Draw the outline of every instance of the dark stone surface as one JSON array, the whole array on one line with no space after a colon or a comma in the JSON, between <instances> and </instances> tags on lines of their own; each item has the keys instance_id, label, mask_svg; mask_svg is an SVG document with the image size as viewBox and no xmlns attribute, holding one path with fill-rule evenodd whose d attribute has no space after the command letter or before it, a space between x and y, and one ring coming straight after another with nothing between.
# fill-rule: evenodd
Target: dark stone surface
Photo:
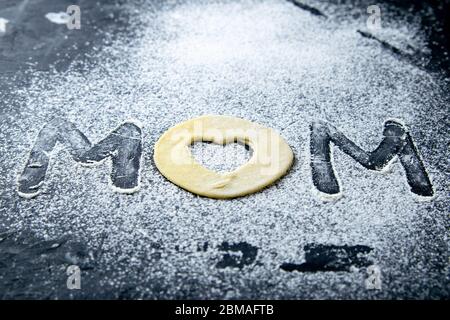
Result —
<instances>
[{"instance_id":1,"label":"dark stone surface","mask_svg":"<svg viewBox=\"0 0 450 320\"><path fill-rule=\"evenodd\" d=\"M97 48L108 45L113 39L104 37L106 30L110 35L130 32L126 17L121 9L127 2L122 0L91 1L87 0L23 0L2 0L0 4L0 16L10 20L11 30L0 36L0 96L9 94L10 85L26 85L28 80L23 71L32 67L34 71L64 70L72 63L88 58L88 54ZM117 291L107 287L99 289L96 284L98 279L105 278L105 272L95 268L96 264L96 257L102 253L102 248L88 248L70 237L43 242L25 230L18 231L0 230L0 267L0 299L95 298L132 298L138 296L134 284ZM421 13L425 7L433 8L430 14L423 14L422 24L429 35L429 45L431 49L431 62L425 67L431 70L443 70L449 73L449 41L446 35L450 34L448 14L450 1L409 1L385 0L377 2L387 2L399 7L399 12L411 10ZM260 248L247 243L232 244L225 242L218 249L223 256L216 268L236 267L241 268L254 262ZM52 24L43 17L48 12L64 11L69 4L78 4L84 8L82 21L85 32L69 31L65 26ZM78 264L84 272L83 279L83 291L67 291L65 269L72 264ZM316 265L328 265L331 253L320 246L306 248L315 268L311 268L311 260L308 268L322 270ZM354 256L358 252L346 246L347 259L338 266L336 270L346 269L353 264L367 264ZM430 288L429 298L445 298L446 291ZM422 234L424 244L440 241L432 232ZM433 221L425 221L424 228L433 228ZM239 258L233 256L238 250L243 255ZM339 248L331 248L332 257ZM206 243L200 250L209 250ZM189 293L180 292L180 296L189 296ZM14 208L9 208L9 213L13 214ZM440 252L441 256L445 256L446 252ZM152 285L157 290L158 283ZM365 253L370 249L363 248Z\"/></svg>"}]
</instances>

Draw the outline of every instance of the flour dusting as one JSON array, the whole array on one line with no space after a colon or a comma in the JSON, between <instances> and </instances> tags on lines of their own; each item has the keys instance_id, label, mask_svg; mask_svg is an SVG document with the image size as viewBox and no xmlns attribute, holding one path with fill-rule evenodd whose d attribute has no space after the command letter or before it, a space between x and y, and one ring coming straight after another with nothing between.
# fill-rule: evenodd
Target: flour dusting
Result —
<instances>
[{"instance_id":1,"label":"flour dusting","mask_svg":"<svg viewBox=\"0 0 450 320\"><path fill-rule=\"evenodd\" d=\"M395 56L375 41L361 36L357 31L366 25L362 19L336 19L345 15L345 8L330 4L326 7L309 0L330 18L319 17L286 1L271 0L243 1L182 1L159 6L131 6L135 34L133 38L123 37L63 72L30 72L31 85L13 88L15 94L0 102L5 112L0 123L0 159L3 170L0 176L0 209L3 230L30 230L39 238L49 240L69 236L85 244L90 252L96 252L94 270L102 275L96 286L101 291L118 293L132 287L134 298L378 298L428 296L421 286L433 287L441 295L448 289L443 280L445 271L429 273L432 265L448 265L444 255L435 253L447 249L448 211L448 89L439 76ZM233 115L276 129L294 150L295 162L291 170L273 186L243 198L223 201L196 196L167 181L157 170L152 159L154 144L162 133L177 123L206 114ZM95 144L126 119L137 119L142 123L143 155L140 190L132 195L117 194L107 187L110 171L108 163L90 169L77 164L62 145L57 145L45 179L45 187L36 199L23 199L16 192L16 180L42 127L56 116L70 121ZM365 150L372 150L378 145L384 122L390 118L399 118L407 124L435 188L436 196L431 202L418 202L411 196L402 166L395 161L387 175L367 170L336 148L333 161L342 189L338 200L324 202L313 190L309 155L310 123L325 119ZM363 267L352 268L353 272L288 272L280 268L284 263L304 263L305 246L311 243L370 247L370 261L381 269L384 290L367 290L364 285L367 270ZM409 23L390 21L378 36L408 51L411 38L415 50L427 51L414 20ZM238 243L248 243L254 248L252 264L216 267L227 249ZM62 16L47 16L51 22L64 23ZM423 234L424 225L434 233Z\"/></svg>"}]
</instances>

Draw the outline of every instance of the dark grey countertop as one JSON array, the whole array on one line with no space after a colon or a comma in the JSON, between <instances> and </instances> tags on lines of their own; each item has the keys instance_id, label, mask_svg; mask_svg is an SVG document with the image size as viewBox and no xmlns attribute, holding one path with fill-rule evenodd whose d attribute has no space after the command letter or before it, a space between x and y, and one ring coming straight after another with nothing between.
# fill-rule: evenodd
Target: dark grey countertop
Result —
<instances>
[{"instance_id":1,"label":"dark grey countertop","mask_svg":"<svg viewBox=\"0 0 450 320\"><path fill-rule=\"evenodd\" d=\"M0 18L7 19L6 32L0 34L0 264L0 299L181 298L349 298L388 299L403 298L448 299L450 294L448 262L448 180L449 176L448 67L448 2L420 1L380 1L388 31L375 36L357 27L369 2L348 1L306 2L301 7L286 1L179 1L163 5L159 1L5 0L0 2ZM276 128L291 143L297 160L289 175L261 193L233 200L219 201L194 196L169 183L158 173L152 161L153 146L159 135L176 123L206 112L232 114ZM108 167L81 169L62 151L54 162L42 195L28 200L18 196L15 184L39 131L54 115L70 120L96 142L129 116L144 123L144 164L141 191L132 195L119 195L108 189ZM382 118L405 118L431 176L437 196L429 202L413 201L402 168L396 163L390 175L369 174L341 152L335 155L344 188L344 198L334 203L321 202L312 191L306 152L309 126L318 114L330 121L365 149L373 149L381 139ZM312 29L294 21L297 12L306 25L317 24L318 50L300 55L308 65L308 73L294 63L292 69L272 61L271 50L286 52L287 59L298 59L289 50L298 48L295 33L313 43ZM332 68L319 64L329 58L327 50L346 51L338 42L326 48L326 38L333 32L362 51ZM46 13L64 11L72 3L81 6L82 30L72 30L46 20ZM364 288L367 266L379 265L384 283L380 291ZM66 269L70 264L80 266L82 289L68 290ZM204 52L199 47L213 38L216 31L227 45L213 44ZM240 71L259 59L255 65L269 67L276 71ZM274 44L265 50L254 44L270 37ZM229 56L237 63L229 69L218 65ZM412 54L400 35L415 42ZM365 63L370 63L367 77L361 74ZM404 30L394 21L405 18ZM221 9L231 22L216 15ZM365 93L362 81L372 82ZM243 41L237 54L232 46ZM324 84L326 77L339 79ZM371 78L378 67L382 74ZM316 82L320 90L306 84ZM354 79L345 84L354 71ZM349 98L339 98L343 91ZM248 75L249 82L239 81ZM277 31L285 27L286 35Z\"/></svg>"}]
</instances>

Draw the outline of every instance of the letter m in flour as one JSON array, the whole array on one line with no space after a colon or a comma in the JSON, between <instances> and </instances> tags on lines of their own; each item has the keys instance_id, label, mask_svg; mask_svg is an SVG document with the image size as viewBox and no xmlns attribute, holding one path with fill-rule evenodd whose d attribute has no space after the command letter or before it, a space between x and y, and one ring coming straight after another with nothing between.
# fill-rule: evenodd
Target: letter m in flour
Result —
<instances>
[{"instance_id":1,"label":"letter m in flour","mask_svg":"<svg viewBox=\"0 0 450 320\"><path fill-rule=\"evenodd\" d=\"M115 191L125 193L131 193L139 189L139 178L142 150L142 136L141 127L134 121L127 121L123 123L102 140L93 145L82 132L77 129L73 123L59 118L55 118L43 127L39 133L24 169L18 180L18 192L20 196L31 198L38 195L44 182L52 152L57 144L61 144L76 162L86 165L95 165L110 157L112 163L111 176L111 183Z\"/></svg>"},{"instance_id":2,"label":"letter m in flour","mask_svg":"<svg viewBox=\"0 0 450 320\"><path fill-rule=\"evenodd\" d=\"M340 187L333 168L331 143L350 156L365 168L370 170L381 171L388 166L391 161L397 156L405 171L406 179L412 192L417 195L424 197L432 197L434 194L433 188L418 151L407 128L401 122L394 120L389 120L384 123L383 139L377 148L369 153L359 147L342 133L329 123L322 121L314 122L311 126L311 140L310 145L312 176L315 187L323 193L331 196L340 194Z\"/></svg>"}]
</instances>

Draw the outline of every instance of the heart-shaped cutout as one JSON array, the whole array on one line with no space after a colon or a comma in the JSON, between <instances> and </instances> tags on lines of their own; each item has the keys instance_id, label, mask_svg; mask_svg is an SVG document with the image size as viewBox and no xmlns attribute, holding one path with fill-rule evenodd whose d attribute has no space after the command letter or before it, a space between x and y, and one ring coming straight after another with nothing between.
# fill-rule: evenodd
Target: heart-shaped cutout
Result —
<instances>
[{"instance_id":1,"label":"heart-shaped cutout","mask_svg":"<svg viewBox=\"0 0 450 320\"><path fill-rule=\"evenodd\" d=\"M229 172L233 171L250 160L253 152L250 146L237 142L222 145L206 141L199 142L196 142L191 145L191 153L195 160L207 168L216 172L221 173Z\"/></svg>"}]
</instances>

